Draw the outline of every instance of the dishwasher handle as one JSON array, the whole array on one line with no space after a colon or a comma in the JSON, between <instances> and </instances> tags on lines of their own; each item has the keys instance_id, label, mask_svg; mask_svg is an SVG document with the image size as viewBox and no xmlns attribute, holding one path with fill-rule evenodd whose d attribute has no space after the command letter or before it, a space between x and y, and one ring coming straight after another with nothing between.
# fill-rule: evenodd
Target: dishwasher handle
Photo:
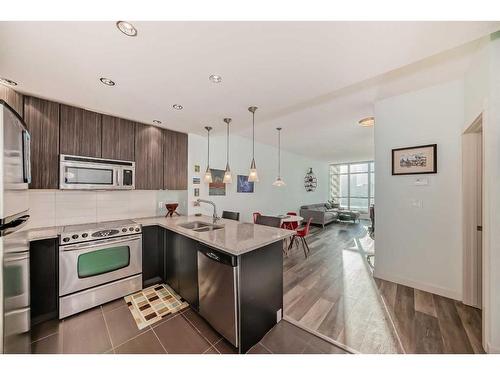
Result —
<instances>
[{"instance_id":1,"label":"dishwasher handle","mask_svg":"<svg viewBox=\"0 0 500 375\"><path fill-rule=\"evenodd\" d=\"M200 243L198 245L198 251L213 261L231 266L232 267L237 267L237 257L222 252Z\"/></svg>"}]
</instances>

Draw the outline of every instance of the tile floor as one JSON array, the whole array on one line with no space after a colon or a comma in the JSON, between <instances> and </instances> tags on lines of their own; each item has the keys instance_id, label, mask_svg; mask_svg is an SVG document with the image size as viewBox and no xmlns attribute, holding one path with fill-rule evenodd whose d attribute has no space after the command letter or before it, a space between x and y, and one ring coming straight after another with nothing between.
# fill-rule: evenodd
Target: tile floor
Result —
<instances>
[{"instance_id":1,"label":"tile floor","mask_svg":"<svg viewBox=\"0 0 500 375\"><path fill-rule=\"evenodd\" d=\"M237 350L212 329L210 325L193 310L188 308L141 330L138 329L123 299L119 299L60 321L48 321L32 328L32 353L37 354L85 353L148 354L235 354ZM283 320L276 326L256 345L247 353L256 354L292 354L309 353L314 354L346 353L345 351Z\"/></svg>"}]
</instances>

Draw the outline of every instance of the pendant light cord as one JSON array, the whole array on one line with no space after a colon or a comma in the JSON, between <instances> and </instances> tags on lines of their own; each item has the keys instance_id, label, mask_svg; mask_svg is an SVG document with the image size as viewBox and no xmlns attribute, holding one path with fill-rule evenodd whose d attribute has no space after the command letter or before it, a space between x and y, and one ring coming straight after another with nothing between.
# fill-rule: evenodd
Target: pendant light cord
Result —
<instances>
[{"instance_id":1,"label":"pendant light cord","mask_svg":"<svg viewBox=\"0 0 500 375\"><path fill-rule=\"evenodd\" d=\"M227 163L228 165L229 157L229 123L227 123Z\"/></svg>"},{"instance_id":2,"label":"pendant light cord","mask_svg":"<svg viewBox=\"0 0 500 375\"><path fill-rule=\"evenodd\" d=\"M280 149L281 151L280 142L280 138L281 130L279 130L278 133L278 147L279 145L278 154L278 176L281 177L280 166Z\"/></svg>"},{"instance_id":3,"label":"pendant light cord","mask_svg":"<svg viewBox=\"0 0 500 375\"><path fill-rule=\"evenodd\" d=\"M254 122L255 112L252 112L253 120L252 119L253 125L253 129L252 138L253 142L252 147L252 158L254 161L255 149L255 127Z\"/></svg>"},{"instance_id":4,"label":"pendant light cord","mask_svg":"<svg viewBox=\"0 0 500 375\"><path fill-rule=\"evenodd\" d=\"M207 161L207 167L209 167L210 155L210 132L208 129L207 133L208 131L208 144Z\"/></svg>"}]
</instances>

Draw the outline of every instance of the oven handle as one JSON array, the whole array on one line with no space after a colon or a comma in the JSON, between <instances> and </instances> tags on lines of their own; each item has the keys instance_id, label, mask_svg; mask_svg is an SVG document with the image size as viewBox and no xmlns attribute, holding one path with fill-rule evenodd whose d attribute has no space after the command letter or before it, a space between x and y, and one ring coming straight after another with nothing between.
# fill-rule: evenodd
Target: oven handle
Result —
<instances>
[{"instance_id":1,"label":"oven handle","mask_svg":"<svg viewBox=\"0 0 500 375\"><path fill-rule=\"evenodd\" d=\"M140 240L143 236L139 234L140 235L134 235L130 236L122 237L118 239L109 239L103 240L93 241L89 243L85 243L70 245L60 246L60 250L64 251L83 250L93 248L97 246L106 245L129 242L135 240Z\"/></svg>"}]
</instances>

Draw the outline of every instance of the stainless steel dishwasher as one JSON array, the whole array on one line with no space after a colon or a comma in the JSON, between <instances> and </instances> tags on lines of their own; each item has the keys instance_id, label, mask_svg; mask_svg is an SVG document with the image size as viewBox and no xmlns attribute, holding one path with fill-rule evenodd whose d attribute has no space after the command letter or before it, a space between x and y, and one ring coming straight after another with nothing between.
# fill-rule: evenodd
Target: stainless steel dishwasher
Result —
<instances>
[{"instance_id":1,"label":"stainless steel dishwasher","mask_svg":"<svg viewBox=\"0 0 500 375\"><path fill-rule=\"evenodd\" d=\"M198 249L198 274L199 296L199 312L212 326L217 331L236 347L239 347L238 322L238 277L237 257L226 254L205 245L199 244Z\"/></svg>"}]
</instances>

